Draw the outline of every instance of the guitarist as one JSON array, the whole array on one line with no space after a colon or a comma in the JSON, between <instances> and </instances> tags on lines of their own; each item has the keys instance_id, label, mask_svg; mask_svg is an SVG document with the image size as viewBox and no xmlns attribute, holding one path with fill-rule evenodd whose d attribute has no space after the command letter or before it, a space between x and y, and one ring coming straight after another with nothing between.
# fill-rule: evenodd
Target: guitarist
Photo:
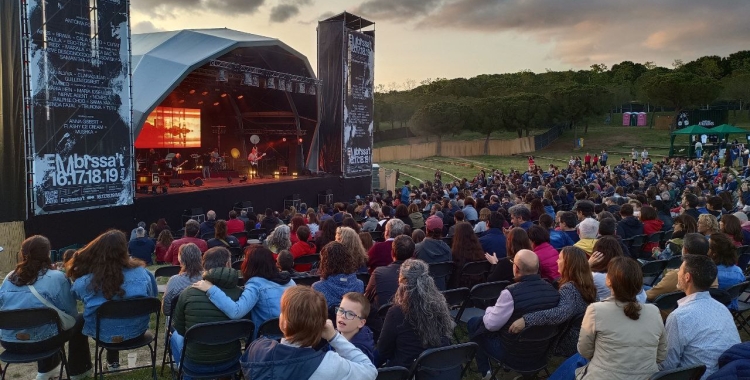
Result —
<instances>
[{"instance_id":1,"label":"guitarist","mask_svg":"<svg viewBox=\"0 0 750 380\"><path fill-rule=\"evenodd\" d=\"M176 153L173 157L171 162L172 172L172 177L174 178L178 178L178 170L186 161L181 158L181 154L180 153Z\"/></svg>"},{"instance_id":2,"label":"guitarist","mask_svg":"<svg viewBox=\"0 0 750 380\"><path fill-rule=\"evenodd\" d=\"M259 155L258 152L257 146L254 146L248 156L248 160L251 165L255 167L257 172L257 168L259 160L263 158L266 154Z\"/></svg>"}]
</instances>

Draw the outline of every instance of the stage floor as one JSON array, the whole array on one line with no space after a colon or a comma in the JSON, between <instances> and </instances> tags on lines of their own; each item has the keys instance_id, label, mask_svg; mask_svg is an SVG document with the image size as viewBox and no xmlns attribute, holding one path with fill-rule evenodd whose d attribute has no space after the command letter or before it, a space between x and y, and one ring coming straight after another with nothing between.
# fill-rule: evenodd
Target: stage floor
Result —
<instances>
[{"instance_id":1,"label":"stage floor","mask_svg":"<svg viewBox=\"0 0 750 380\"><path fill-rule=\"evenodd\" d=\"M184 187L168 187L168 193L165 195L197 192L209 190L234 188L288 182L302 181L315 177L306 177L294 178L291 176L280 176L278 179L269 177L261 178L249 179L245 182L239 182L239 178L232 178L232 182L227 182L226 177L216 177L207 179L203 179L203 186L198 186L190 185L187 180L183 181ZM163 196L161 187L158 187L156 195L150 193L146 194L140 191L136 192L136 199L153 197L158 196ZM149 186L149 191L152 189Z\"/></svg>"}]
</instances>

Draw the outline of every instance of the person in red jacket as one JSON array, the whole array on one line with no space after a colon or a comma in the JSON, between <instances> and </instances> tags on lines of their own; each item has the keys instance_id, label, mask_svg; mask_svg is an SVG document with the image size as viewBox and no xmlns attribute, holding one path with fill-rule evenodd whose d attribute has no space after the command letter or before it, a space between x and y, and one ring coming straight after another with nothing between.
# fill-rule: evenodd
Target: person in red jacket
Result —
<instances>
[{"instance_id":1,"label":"person in red jacket","mask_svg":"<svg viewBox=\"0 0 750 380\"><path fill-rule=\"evenodd\" d=\"M552 281L557 280L560 276L557 264L559 253L550 243L550 235L547 229L537 225L533 225L528 230L528 236L532 243L533 251L538 256L539 262L539 272L542 278Z\"/></svg>"},{"instance_id":2,"label":"person in red jacket","mask_svg":"<svg viewBox=\"0 0 750 380\"><path fill-rule=\"evenodd\" d=\"M233 210L229 212L229 219L226 223L227 235L231 235L235 233L245 231L245 223L241 220L237 218L237 212ZM238 238L240 245L240 247L244 247L247 241L247 237Z\"/></svg>"},{"instance_id":3,"label":"person in red jacket","mask_svg":"<svg viewBox=\"0 0 750 380\"><path fill-rule=\"evenodd\" d=\"M664 223L658 217L656 209L650 206L643 206L641 209L640 219L643 224L643 231L644 235L648 236L661 231ZM642 251L651 255L653 249L659 246L659 243L655 242L644 243Z\"/></svg>"},{"instance_id":4,"label":"person in red jacket","mask_svg":"<svg viewBox=\"0 0 750 380\"><path fill-rule=\"evenodd\" d=\"M296 236L299 240L294 244L293 244L289 250L292 254L295 261L300 257L316 253L316 245L308 242L310 234L310 229L305 224L297 228ZM302 264L293 266L296 272L306 272L311 270L312 266L311 264ZM273 258L277 258L275 254Z\"/></svg>"},{"instance_id":5,"label":"person in red jacket","mask_svg":"<svg viewBox=\"0 0 750 380\"><path fill-rule=\"evenodd\" d=\"M179 265L178 250L183 244L192 243L196 244L203 254L208 249L206 241L197 237L200 230L200 226L197 221L191 219L186 222L185 229L185 233L184 237L173 241L168 250L164 258L164 262L170 262L174 265Z\"/></svg>"}]
</instances>

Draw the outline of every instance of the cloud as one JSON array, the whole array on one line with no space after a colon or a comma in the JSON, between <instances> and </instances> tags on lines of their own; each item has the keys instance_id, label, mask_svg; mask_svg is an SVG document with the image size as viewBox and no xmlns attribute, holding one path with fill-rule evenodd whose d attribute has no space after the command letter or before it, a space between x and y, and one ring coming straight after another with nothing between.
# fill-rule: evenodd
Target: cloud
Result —
<instances>
[{"instance_id":1,"label":"cloud","mask_svg":"<svg viewBox=\"0 0 750 380\"><path fill-rule=\"evenodd\" d=\"M658 2L643 0L436 0L366 0L355 10L376 22L394 22L413 21L415 29L423 31L432 29L465 31L485 34L510 33L521 38L525 37L550 46L550 58L578 68L585 68L592 64L604 62L610 65L625 60L640 62L651 61L667 66L676 58L691 60L703 55L724 55L747 48L747 36L750 31L750 1L663 0ZM469 42L471 33L464 34ZM502 51L502 46L492 47Z\"/></svg>"},{"instance_id":2,"label":"cloud","mask_svg":"<svg viewBox=\"0 0 750 380\"><path fill-rule=\"evenodd\" d=\"M275 6L271 9L270 18L270 22L282 23L297 15L300 11L299 6L292 4L280 4Z\"/></svg>"},{"instance_id":3,"label":"cloud","mask_svg":"<svg viewBox=\"0 0 750 380\"><path fill-rule=\"evenodd\" d=\"M165 31L165 29L157 27L150 21L142 21L135 24L131 26L132 33L136 34L145 33L149 33Z\"/></svg>"},{"instance_id":4,"label":"cloud","mask_svg":"<svg viewBox=\"0 0 750 380\"><path fill-rule=\"evenodd\" d=\"M435 9L440 7L444 1L442 0L367 0L351 11L354 13L370 19L402 21L429 14Z\"/></svg>"},{"instance_id":5,"label":"cloud","mask_svg":"<svg viewBox=\"0 0 750 380\"><path fill-rule=\"evenodd\" d=\"M134 9L143 13L153 13L158 17L173 16L177 13L199 11L199 12L216 13L226 15L249 15L255 13L264 4L265 0L132 0L131 4Z\"/></svg>"}]
</instances>

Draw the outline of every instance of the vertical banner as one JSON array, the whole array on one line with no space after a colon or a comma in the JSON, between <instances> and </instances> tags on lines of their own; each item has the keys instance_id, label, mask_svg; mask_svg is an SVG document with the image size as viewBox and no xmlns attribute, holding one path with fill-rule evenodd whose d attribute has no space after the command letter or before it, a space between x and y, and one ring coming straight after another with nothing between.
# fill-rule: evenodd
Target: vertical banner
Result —
<instances>
[{"instance_id":1,"label":"vertical banner","mask_svg":"<svg viewBox=\"0 0 750 380\"><path fill-rule=\"evenodd\" d=\"M338 20L329 20L318 23L318 77L322 81L321 94L321 107L318 138L319 149L318 164L318 170L326 173L341 174L342 168L342 139L344 92L345 87L343 66L346 59L345 52L345 27L343 22Z\"/></svg>"},{"instance_id":2,"label":"vertical banner","mask_svg":"<svg viewBox=\"0 0 750 380\"><path fill-rule=\"evenodd\" d=\"M28 61L27 74L30 82L31 102L27 116L33 153L33 211L36 215L131 204L133 200L132 166L131 87L129 19L129 0L71 0L61 1L27 0L25 14L31 40L25 53Z\"/></svg>"},{"instance_id":3,"label":"vertical banner","mask_svg":"<svg viewBox=\"0 0 750 380\"><path fill-rule=\"evenodd\" d=\"M343 146L344 150L343 173L345 177L353 177L370 176L372 172L372 149L374 94L374 39L372 35L346 30L346 50L347 54L344 66L345 81L344 111Z\"/></svg>"}]
</instances>

